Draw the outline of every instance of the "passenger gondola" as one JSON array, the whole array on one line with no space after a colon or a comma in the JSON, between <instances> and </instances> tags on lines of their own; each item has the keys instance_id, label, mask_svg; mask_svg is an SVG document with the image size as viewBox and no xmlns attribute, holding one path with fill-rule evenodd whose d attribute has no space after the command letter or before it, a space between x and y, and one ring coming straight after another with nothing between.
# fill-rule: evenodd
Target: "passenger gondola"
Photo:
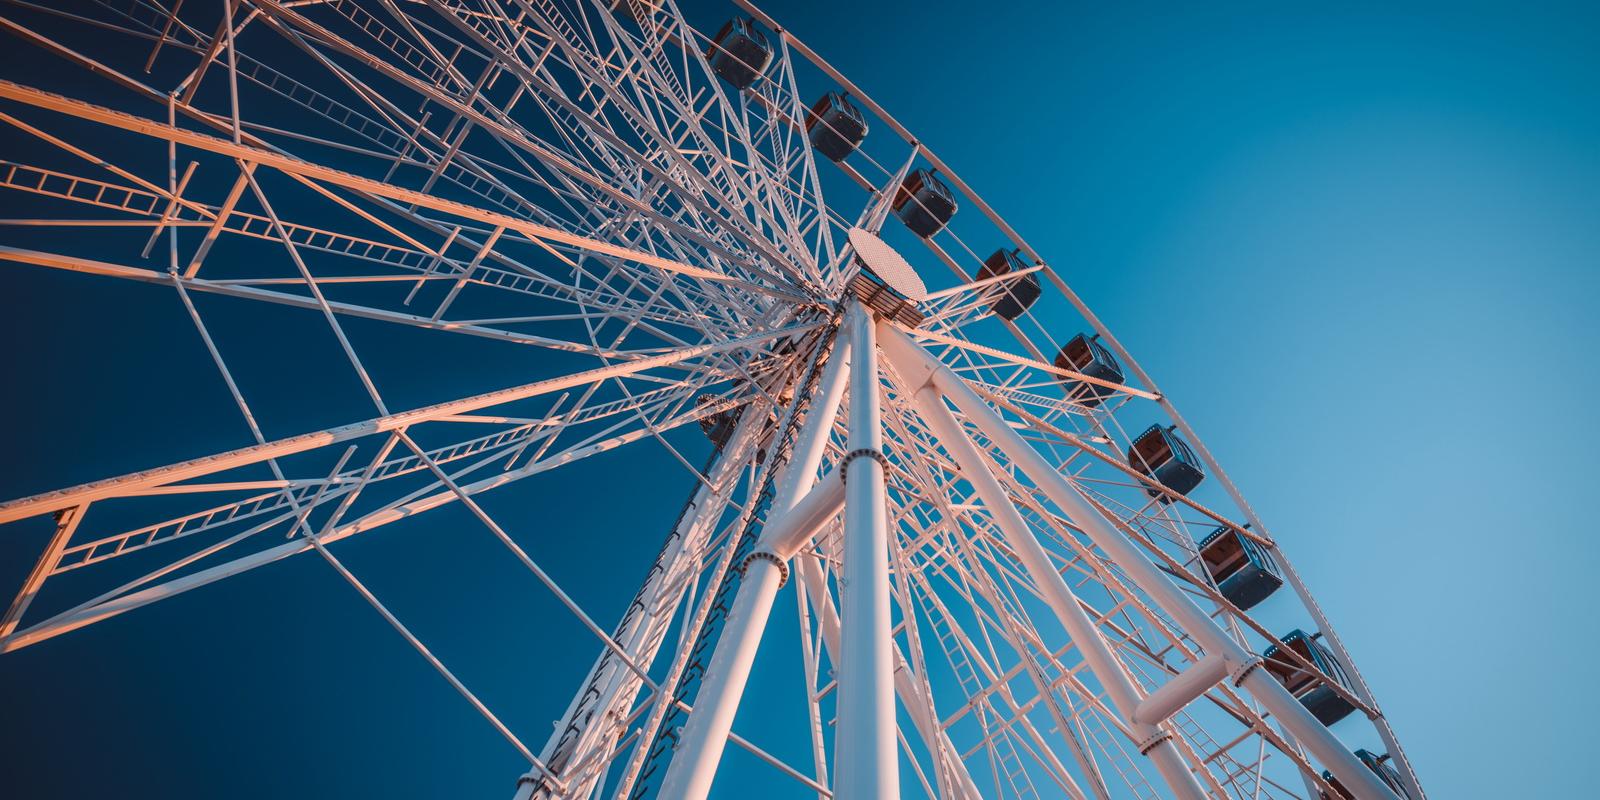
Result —
<instances>
[{"instance_id":1,"label":"passenger gondola","mask_svg":"<svg viewBox=\"0 0 1600 800\"><path fill-rule=\"evenodd\" d=\"M1332 725L1351 713L1355 707L1315 674L1305 669L1284 651L1291 650L1313 664L1317 670L1348 690L1349 681L1342 667L1328 650L1315 640L1320 634L1309 635L1297 629L1282 637L1279 643L1265 650L1263 667L1288 689L1323 725Z\"/></svg>"},{"instance_id":2,"label":"passenger gondola","mask_svg":"<svg viewBox=\"0 0 1600 800\"><path fill-rule=\"evenodd\" d=\"M868 125L862 112L849 102L847 96L836 92L828 92L812 106L806 116L805 127L809 139L814 149L832 161L841 162L857 149L868 133Z\"/></svg>"},{"instance_id":3,"label":"passenger gondola","mask_svg":"<svg viewBox=\"0 0 1600 800\"><path fill-rule=\"evenodd\" d=\"M898 188L892 207L896 214L911 231L922 238L929 238L941 231L958 209L954 194L931 170L920 169L911 173Z\"/></svg>"},{"instance_id":4,"label":"passenger gondola","mask_svg":"<svg viewBox=\"0 0 1600 800\"><path fill-rule=\"evenodd\" d=\"M1128 465L1178 494L1186 495L1203 481L1204 473L1197 458L1187 444L1175 432L1175 425L1164 428L1154 424L1134 440L1127 453ZM1146 493L1164 503L1171 502L1170 498L1157 487L1146 484Z\"/></svg>"},{"instance_id":5,"label":"passenger gondola","mask_svg":"<svg viewBox=\"0 0 1600 800\"><path fill-rule=\"evenodd\" d=\"M1226 525L1217 528L1199 542L1199 551L1202 562L1207 572L1225 598L1243 611L1255 606L1279 588L1284 583L1275 560L1269 549Z\"/></svg>"},{"instance_id":6,"label":"passenger gondola","mask_svg":"<svg viewBox=\"0 0 1600 800\"><path fill-rule=\"evenodd\" d=\"M989 305L995 314L1009 321L1014 320L1029 308L1042 295L1037 273L1033 272L1004 282L1000 285L989 287ZM1008 250L1001 248L988 257L977 274L977 280L983 280L1021 271L1028 268L1020 254L1020 250Z\"/></svg>"},{"instance_id":7,"label":"passenger gondola","mask_svg":"<svg viewBox=\"0 0 1600 800\"><path fill-rule=\"evenodd\" d=\"M740 90L748 89L764 71L772 59L772 49L765 37L751 20L735 18L727 22L720 30L706 50L705 55L714 72Z\"/></svg>"},{"instance_id":8,"label":"passenger gondola","mask_svg":"<svg viewBox=\"0 0 1600 800\"><path fill-rule=\"evenodd\" d=\"M1110 351L1098 342L1098 334L1090 336L1080 333L1067 342L1058 353L1053 364L1059 369L1071 371L1097 379L1119 384L1124 383L1124 375L1119 364ZM1098 406L1103 398L1115 392L1113 388L1062 377L1059 380L1068 393L1068 398L1085 406Z\"/></svg>"},{"instance_id":9,"label":"passenger gondola","mask_svg":"<svg viewBox=\"0 0 1600 800\"><path fill-rule=\"evenodd\" d=\"M1368 767L1387 787L1403 800L1410 800L1411 796L1406 789L1399 773L1388 762L1390 755L1376 755L1364 749L1358 749L1354 753L1358 760ZM1330 771L1323 771L1323 777L1335 791L1335 795L1331 796L1326 793L1321 793L1323 800L1354 800L1353 796Z\"/></svg>"}]
</instances>

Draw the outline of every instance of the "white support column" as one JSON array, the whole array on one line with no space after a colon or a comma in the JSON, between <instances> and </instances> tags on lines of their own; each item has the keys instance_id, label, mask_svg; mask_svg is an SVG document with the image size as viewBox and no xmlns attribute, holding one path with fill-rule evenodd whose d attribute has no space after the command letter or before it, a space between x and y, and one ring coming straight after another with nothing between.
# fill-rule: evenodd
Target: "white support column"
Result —
<instances>
[{"instance_id":1,"label":"white support column","mask_svg":"<svg viewBox=\"0 0 1600 800\"><path fill-rule=\"evenodd\" d=\"M850 340L841 329L819 380L818 388L776 493L763 536L741 568L744 574L689 716L683 728L658 795L663 798L703 800L709 792L778 591L787 579L787 560L824 524L837 513L843 501L843 485L832 475L815 489L811 489L839 408L851 352Z\"/></svg>"},{"instance_id":2,"label":"white support column","mask_svg":"<svg viewBox=\"0 0 1600 800\"><path fill-rule=\"evenodd\" d=\"M752 407L743 414L704 483L700 483L683 515L649 573L613 636L641 666L653 663L673 615L672 610L684 593L700 551L725 509L749 453L755 449L766 415ZM626 668L611 650L604 648L541 752L540 759L566 783L564 796L586 796L594 786L603 784L603 775L590 771L574 773L574 765L583 763L591 752L611 748L624 729L615 722L623 717L643 684L639 676ZM536 769L519 778L513 800L554 797L557 789Z\"/></svg>"},{"instance_id":3,"label":"white support column","mask_svg":"<svg viewBox=\"0 0 1600 800\"><path fill-rule=\"evenodd\" d=\"M846 484L841 600L842 649L838 673L838 728L835 741L835 796L841 800L898 800L899 794L888 562L888 529L875 326L870 316L858 303L851 303L845 318L853 349L849 420L849 451L839 467Z\"/></svg>"},{"instance_id":4,"label":"white support column","mask_svg":"<svg viewBox=\"0 0 1600 800\"><path fill-rule=\"evenodd\" d=\"M1055 570L1046 551L947 407L932 383L915 392L913 399L916 409L943 448L958 465L962 476L971 484L1011 548L1109 696L1114 708L1139 739L1139 749L1150 757L1178 800L1206 800L1206 793L1171 740L1171 734L1156 724L1135 722L1135 713L1142 699L1139 690L1061 574Z\"/></svg>"},{"instance_id":5,"label":"white support column","mask_svg":"<svg viewBox=\"0 0 1600 800\"><path fill-rule=\"evenodd\" d=\"M896 645L894 679L896 692L926 747L935 753L940 746L952 754L948 764L960 793L950 800L982 800L982 796L963 760L953 755L956 751L945 730L940 727L936 709L931 706L931 699L923 696L912 675L910 665ZM808 601L812 607L823 643L831 657L836 663L842 649L839 616L827 588L825 576L813 559L796 559L794 563L795 572L805 585Z\"/></svg>"},{"instance_id":6,"label":"white support column","mask_svg":"<svg viewBox=\"0 0 1600 800\"><path fill-rule=\"evenodd\" d=\"M852 343L842 327L835 334L834 345L819 379L815 397L811 401L802 435L797 438L781 483L774 497L773 510L779 514L788 512L816 482L818 470L838 414L845 386L846 370L851 363Z\"/></svg>"},{"instance_id":7,"label":"white support column","mask_svg":"<svg viewBox=\"0 0 1600 800\"><path fill-rule=\"evenodd\" d=\"M658 796L688 800L704 800L708 794L723 752L775 598L783 580L779 567L763 560L754 560L746 570L696 697L689 717L683 728Z\"/></svg>"},{"instance_id":8,"label":"white support column","mask_svg":"<svg viewBox=\"0 0 1600 800\"><path fill-rule=\"evenodd\" d=\"M1396 796L1280 683L1259 666L1261 659L1240 646L1135 545L1092 508L1047 460L1034 449L952 371L891 325L880 325L885 353L904 379L918 387L933 383L1075 524L1209 654L1220 654L1230 665L1230 679L1256 697L1270 713L1355 795L1357 800L1397 800Z\"/></svg>"}]
</instances>

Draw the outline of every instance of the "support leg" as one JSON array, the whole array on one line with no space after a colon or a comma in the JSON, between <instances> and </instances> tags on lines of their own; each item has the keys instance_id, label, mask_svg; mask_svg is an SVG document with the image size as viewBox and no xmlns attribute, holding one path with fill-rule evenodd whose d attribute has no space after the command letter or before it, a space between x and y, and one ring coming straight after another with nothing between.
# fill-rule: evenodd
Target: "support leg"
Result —
<instances>
[{"instance_id":1,"label":"support leg","mask_svg":"<svg viewBox=\"0 0 1600 800\"><path fill-rule=\"evenodd\" d=\"M897 696L906 708L924 743L930 751L937 752L941 749L953 754L956 750L945 731L940 727L936 710L928 699L922 696L912 676L909 664L896 647L894 680ZM811 605L827 651L836 664L842 647L839 616L827 588L825 575L812 559L795 559L794 566L800 580L805 584L807 597ZM948 763L960 794L947 800L982 800L982 796L964 762L954 755Z\"/></svg>"},{"instance_id":2,"label":"support leg","mask_svg":"<svg viewBox=\"0 0 1600 800\"><path fill-rule=\"evenodd\" d=\"M914 394L914 405L943 448L959 464L962 476L972 485L1012 549L1110 697L1113 707L1141 740L1140 749L1150 757L1176 797L1182 800L1205 800L1206 794L1171 740L1170 732L1155 724L1139 723L1133 720L1141 698L1137 687L1060 573L1053 568L1048 555L987 465L933 387L928 385Z\"/></svg>"},{"instance_id":3,"label":"support leg","mask_svg":"<svg viewBox=\"0 0 1600 800\"><path fill-rule=\"evenodd\" d=\"M1287 690L1262 669L1256 668L1260 658L1245 650L1146 557L1134 543L1115 530L1051 465L951 370L892 326L880 325L885 352L903 378L919 387L931 382L989 437L1008 458L1066 515L1209 654L1220 654L1230 664L1232 679L1255 697L1360 800L1397 800L1396 796Z\"/></svg>"},{"instance_id":4,"label":"support leg","mask_svg":"<svg viewBox=\"0 0 1600 800\"><path fill-rule=\"evenodd\" d=\"M875 327L869 315L855 303L845 315L854 354L851 379L849 451L840 467L847 474L841 597L842 649L839 662L838 731L835 742L835 795L843 800L896 800L899 796L889 579L888 574L888 530Z\"/></svg>"},{"instance_id":5,"label":"support leg","mask_svg":"<svg viewBox=\"0 0 1600 800\"><path fill-rule=\"evenodd\" d=\"M723 752L767 622L787 567L781 566L793 553L774 554L769 544L771 538L765 534L747 563L732 607L696 695L694 708L680 735L675 754L660 789L659 797L703 800L709 792ZM793 511L813 482L838 410L850 353L849 340L841 334L820 378L818 390L774 500L766 534Z\"/></svg>"},{"instance_id":6,"label":"support leg","mask_svg":"<svg viewBox=\"0 0 1600 800\"><path fill-rule=\"evenodd\" d=\"M613 636L641 664L652 664L672 616L670 610L684 591L677 575L689 568L717 520L721 518L744 461L737 456L752 450L761 427L753 411L741 420L709 475L709 483L699 485L683 515ZM641 687L639 677L625 668L608 648L603 650L541 753L541 758L567 783L572 794L581 796L599 782L599 775L573 775L573 765L585 762L587 754L610 747L623 730L616 724ZM551 797L556 787L535 770L519 778L514 800Z\"/></svg>"}]
</instances>

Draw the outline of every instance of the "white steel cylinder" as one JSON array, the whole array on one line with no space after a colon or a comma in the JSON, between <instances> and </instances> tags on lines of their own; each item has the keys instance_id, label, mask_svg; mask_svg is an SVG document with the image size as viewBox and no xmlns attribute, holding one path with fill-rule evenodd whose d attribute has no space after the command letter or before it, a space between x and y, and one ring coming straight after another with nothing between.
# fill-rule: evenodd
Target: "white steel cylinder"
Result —
<instances>
[{"instance_id":1,"label":"white steel cylinder","mask_svg":"<svg viewBox=\"0 0 1600 800\"><path fill-rule=\"evenodd\" d=\"M882 325L885 356L893 360L903 376L921 376L923 382L932 381L1069 518L1208 653L1219 653L1237 670L1258 660L1215 623L1192 599L1166 577L1135 544L1112 527L1052 466L952 371L892 326ZM1288 730L1360 800L1397 800L1396 795L1275 679L1259 668L1250 670L1240 685L1250 691Z\"/></svg>"},{"instance_id":2,"label":"white steel cylinder","mask_svg":"<svg viewBox=\"0 0 1600 800\"><path fill-rule=\"evenodd\" d=\"M1012 550L1106 692L1118 714L1128 723L1142 744L1151 741L1146 752L1178 799L1183 800L1206 800L1205 791L1186 764L1169 736L1154 724L1133 722L1141 700L1139 690L1071 589L1008 496L932 385L917 391L913 399L918 412L941 445L960 468L960 473L973 487Z\"/></svg>"},{"instance_id":3,"label":"white steel cylinder","mask_svg":"<svg viewBox=\"0 0 1600 800\"><path fill-rule=\"evenodd\" d=\"M674 755L658 795L663 798L703 799L708 795L736 713L775 598L781 584L781 572L778 565L761 559L751 559L695 699L692 711L682 730Z\"/></svg>"},{"instance_id":4,"label":"white steel cylinder","mask_svg":"<svg viewBox=\"0 0 1600 800\"><path fill-rule=\"evenodd\" d=\"M899 796L889 585L885 478L881 460L882 442L876 339L873 322L859 304L851 303L845 322L852 344L849 453L841 466L846 485L841 600L842 651L838 662L838 730L835 741L835 797L844 800L897 800Z\"/></svg>"},{"instance_id":5,"label":"white steel cylinder","mask_svg":"<svg viewBox=\"0 0 1600 800\"><path fill-rule=\"evenodd\" d=\"M1158 689L1147 696L1134 711L1133 721L1146 724L1158 724L1164 721L1196 699L1227 676L1229 669L1227 661L1221 655L1213 653L1205 656L1199 661L1170 679Z\"/></svg>"},{"instance_id":6,"label":"white steel cylinder","mask_svg":"<svg viewBox=\"0 0 1600 800\"><path fill-rule=\"evenodd\" d=\"M780 516L768 520L754 551L774 556L780 561L787 562L812 539L819 530L837 516L844 504L845 496L845 485L836 470L827 475L808 493Z\"/></svg>"},{"instance_id":7,"label":"white steel cylinder","mask_svg":"<svg viewBox=\"0 0 1600 800\"><path fill-rule=\"evenodd\" d=\"M953 754L957 751L945 730L940 727L936 709L931 704L931 699L922 693L904 657L896 647L895 691L923 742L930 751L939 750ZM826 587L826 578L813 560L798 559L793 562L795 573L806 588L806 595L815 615L822 642L827 651L836 658L841 649L839 616ZM952 756L947 763L958 793L951 800L982 800L983 796L973 779L964 761Z\"/></svg>"},{"instance_id":8,"label":"white steel cylinder","mask_svg":"<svg viewBox=\"0 0 1600 800\"><path fill-rule=\"evenodd\" d=\"M774 516L789 511L810 489L816 481L818 469L839 411L852 351L850 339L842 327L836 332L832 351L828 355L814 395L811 401L801 434L795 442L772 506ZM791 402L800 402L802 398L796 398Z\"/></svg>"},{"instance_id":9,"label":"white steel cylinder","mask_svg":"<svg viewBox=\"0 0 1600 800\"><path fill-rule=\"evenodd\" d=\"M721 517L745 459L764 426L763 415L752 410L741 417L708 476L708 482L699 484L691 499L688 512L678 522L672 538L657 559L637 597L643 602L643 610L625 617L626 624L613 634L618 644L647 669L663 639L661 630L672 621L670 609L658 614L664 596L674 600L681 595L684 577L717 520ZM608 650L604 649L541 752L539 758L568 783L567 794L582 794L602 780L595 772L579 777L567 772L596 746L594 738L600 722L616 718L612 708L618 703L631 703L642 681ZM523 776L513 800L553 797L557 791L535 770ZM585 729L576 740L563 742L568 725L579 724ZM599 747L610 747L621 728L612 728L610 740L600 742ZM601 688L600 696L587 703L595 687Z\"/></svg>"},{"instance_id":10,"label":"white steel cylinder","mask_svg":"<svg viewBox=\"0 0 1600 800\"><path fill-rule=\"evenodd\" d=\"M658 797L703 800L709 792L722 755L774 601L783 581L782 569L776 561L751 557L742 567L745 571L722 631L705 672L691 712L681 732ZM816 395L800 430L767 521L767 532L754 552L763 552L773 530L791 530L790 515L812 484L837 414L850 354L849 338L841 331L820 377ZM806 495L808 510L802 515L809 519L831 513L816 509L830 500L837 511L838 493L824 492L819 496ZM817 525L811 524L807 536Z\"/></svg>"}]
</instances>

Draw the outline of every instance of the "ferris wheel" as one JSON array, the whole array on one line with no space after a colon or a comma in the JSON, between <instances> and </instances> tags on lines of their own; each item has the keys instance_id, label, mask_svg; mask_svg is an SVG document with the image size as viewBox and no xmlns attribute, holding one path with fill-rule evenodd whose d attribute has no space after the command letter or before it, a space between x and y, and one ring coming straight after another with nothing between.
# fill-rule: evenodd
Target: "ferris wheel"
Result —
<instances>
[{"instance_id":1,"label":"ferris wheel","mask_svg":"<svg viewBox=\"0 0 1600 800\"><path fill-rule=\"evenodd\" d=\"M1421 787L1376 699L1285 552L1168 398L1045 259L919 139L779 23L745 0L714 10L638 0L13 0L0 9L0 27L36 68L0 77L0 191L12 208L0 254L10 270L54 269L171 291L252 438L239 447L0 503L0 526L51 525L47 544L0 620L0 653L30 647L291 557L325 561L528 766L506 781L515 798L706 798L729 746L753 753L790 795L844 798L1424 798ZM596 654L553 729L495 711L341 556L342 543L446 507L459 508L582 628L562 645ZM621 616L586 609L541 562L542 534L497 521L479 498L617 449L663 448L683 469L687 501L663 510L659 551L616 556L642 576ZM283 308L281 325L318 326L359 385L367 411L339 425L270 438L204 296ZM511 347L547 355L544 373L507 370L498 389L396 405L348 329L358 321L460 340L494 359ZM795 653L806 679L806 713L768 722L810 742L810 763L789 763L738 730L735 718L762 646ZM799 642L762 642L779 599L792 596Z\"/></svg>"}]
</instances>

